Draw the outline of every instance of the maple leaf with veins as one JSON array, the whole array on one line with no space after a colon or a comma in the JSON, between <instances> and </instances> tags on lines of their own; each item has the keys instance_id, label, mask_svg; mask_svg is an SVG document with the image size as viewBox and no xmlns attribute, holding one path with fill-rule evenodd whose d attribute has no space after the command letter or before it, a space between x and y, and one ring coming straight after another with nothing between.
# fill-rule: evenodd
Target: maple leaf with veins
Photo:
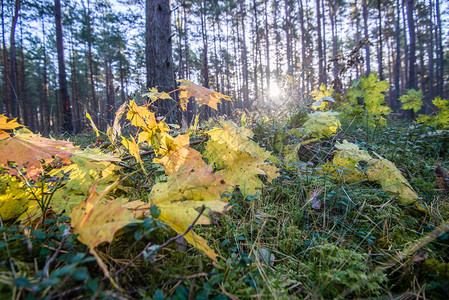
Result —
<instances>
[{"instance_id":1,"label":"maple leaf with veins","mask_svg":"<svg viewBox=\"0 0 449 300\"><path fill-rule=\"evenodd\" d=\"M18 123L17 123L16 119L13 119L9 121L7 121L8 119L6 116L2 115L0 115L0 140L6 139L7 138L11 135L3 130L9 130L17 128L23 126Z\"/></svg>"},{"instance_id":2,"label":"maple leaf with veins","mask_svg":"<svg viewBox=\"0 0 449 300\"><path fill-rule=\"evenodd\" d=\"M75 234L79 234L78 239L90 248L94 248L103 242L111 242L115 234L118 230L131 223L141 222L133 218L130 211L123 207L123 203L117 199L113 201L101 202L109 192L117 186L118 180L100 192L96 192L97 185L95 183L90 190L90 194L86 201L81 202L79 206L75 207L70 215L71 223Z\"/></svg>"},{"instance_id":3,"label":"maple leaf with veins","mask_svg":"<svg viewBox=\"0 0 449 300\"><path fill-rule=\"evenodd\" d=\"M164 135L161 140L161 145L159 153L164 156L161 158L156 158L152 161L155 163L160 163L164 165L165 174L169 175L179 170L181 166L189 164L190 162L194 162L194 171L207 165L203 160L201 153L194 149L189 147L190 143L188 134L184 135L179 135L174 138L168 135Z\"/></svg>"},{"instance_id":4,"label":"maple leaf with veins","mask_svg":"<svg viewBox=\"0 0 449 300\"><path fill-rule=\"evenodd\" d=\"M0 164L4 165L4 169L8 169L10 174L17 175L17 170L8 166L8 163L15 162L18 170L26 169L26 177L33 180L37 180L38 176L42 173L44 164L54 161L56 159L60 159L63 164L68 164L72 163L69 159L78 148L74 146L71 142L53 140L39 136L26 129L21 129L16 131L14 136L1 140L0 141Z\"/></svg>"},{"instance_id":5,"label":"maple leaf with veins","mask_svg":"<svg viewBox=\"0 0 449 300\"><path fill-rule=\"evenodd\" d=\"M228 101L231 101L231 98L228 96L214 91L202 86L196 84L188 80L184 80L180 79L181 80L176 80L182 84L178 87L182 90L179 97L181 100L181 106L183 110L186 110L186 104L191 96L197 99L199 106L206 105L216 110L217 110L217 104L221 102L220 97Z\"/></svg>"},{"instance_id":6,"label":"maple leaf with veins","mask_svg":"<svg viewBox=\"0 0 449 300\"><path fill-rule=\"evenodd\" d=\"M145 215L150 217L150 206L155 205L162 211L158 219L169 226L175 231L180 234L185 232L198 216L198 209L203 205L210 210L218 212L223 212L228 204L219 197L225 191L229 185L222 176L212 172L212 165L206 166L196 171L192 172L194 165L193 161L168 177L168 181L164 183L157 183L153 188L149 197L149 203L138 201L131 202L125 206L134 211L134 215L137 216L146 208ZM207 241L192 230L185 235L185 239L191 244L199 249L212 259L216 259L217 255L207 244ZM204 214L198 218L197 224L212 224L208 215Z\"/></svg>"}]
</instances>

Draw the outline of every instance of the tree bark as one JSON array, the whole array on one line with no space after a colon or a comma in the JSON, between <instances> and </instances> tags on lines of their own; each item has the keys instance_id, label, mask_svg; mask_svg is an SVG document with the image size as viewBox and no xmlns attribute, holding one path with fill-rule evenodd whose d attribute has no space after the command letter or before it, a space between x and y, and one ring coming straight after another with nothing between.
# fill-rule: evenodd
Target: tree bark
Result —
<instances>
[{"instance_id":1,"label":"tree bark","mask_svg":"<svg viewBox=\"0 0 449 300\"><path fill-rule=\"evenodd\" d=\"M407 88L410 89L417 89L417 85L415 68L416 58L416 41L415 26L414 15L415 5L414 0L407 0L407 18L409 30L410 43L409 46L409 68Z\"/></svg>"},{"instance_id":2,"label":"tree bark","mask_svg":"<svg viewBox=\"0 0 449 300\"><path fill-rule=\"evenodd\" d=\"M318 64L319 70L318 72L319 76L318 81L318 85L322 85L320 84L324 82L324 70L323 63L324 59L323 55L321 25L320 1L320 0L316 0L317 21L317 34L318 38L317 42L318 50Z\"/></svg>"},{"instance_id":3,"label":"tree bark","mask_svg":"<svg viewBox=\"0 0 449 300\"><path fill-rule=\"evenodd\" d=\"M5 35L4 16L4 5L3 0L1 0L1 11L2 33L2 50L3 72L3 77L2 96L2 100L4 107L5 112L10 119L12 117L11 112L12 110L11 103L10 99L8 95L8 69L7 67L8 63L8 59L7 57L8 55L6 47Z\"/></svg>"},{"instance_id":4,"label":"tree bark","mask_svg":"<svg viewBox=\"0 0 449 300\"><path fill-rule=\"evenodd\" d=\"M58 79L59 83L60 97L62 113L62 131L67 132L73 132L72 118L70 101L68 92L68 88L66 76L65 65L64 52L63 39L62 24L61 11L60 0L54 0L54 9L56 29L56 42L58 61Z\"/></svg>"},{"instance_id":5,"label":"tree bark","mask_svg":"<svg viewBox=\"0 0 449 300\"><path fill-rule=\"evenodd\" d=\"M364 34L366 39L369 40L368 23L368 9L367 0L363 0L363 9L364 29ZM370 73L370 44L368 41L365 46L365 53L366 71L365 76L368 77Z\"/></svg>"},{"instance_id":6,"label":"tree bark","mask_svg":"<svg viewBox=\"0 0 449 300\"><path fill-rule=\"evenodd\" d=\"M20 117L19 100L17 78L16 52L15 39L15 32L18 18L18 14L20 9L21 4L21 0L16 0L14 7L14 14L12 19L10 37L10 83L11 87L10 92L11 114L11 117Z\"/></svg>"},{"instance_id":7,"label":"tree bark","mask_svg":"<svg viewBox=\"0 0 449 300\"><path fill-rule=\"evenodd\" d=\"M379 29L378 36L378 42L379 40L378 47L378 71L379 79L382 80L384 79L383 68L383 44L382 35L383 37L382 28L382 19L381 8L382 10L381 4L381 0L378 0L377 4L378 12Z\"/></svg>"},{"instance_id":8,"label":"tree bark","mask_svg":"<svg viewBox=\"0 0 449 300\"><path fill-rule=\"evenodd\" d=\"M249 98L248 85L249 81L248 70L247 47L246 44L245 21L245 8L243 2L243 0L239 0L240 8L240 12L242 31L242 77L243 86L242 84L243 94L243 108L249 108Z\"/></svg>"},{"instance_id":9,"label":"tree bark","mask_svg":"<svg viewBox=\"0 0 449 300\"><path fill-rule=\"evenodd\" d=\"M170 92L175 89L175 83L173 69L172 47L171 24L171 0L146 0L146 68L147 72L146 77L146 84L148 88L157 87L161 91ZM170 112L166 119L170 122L177 122L176 111L171 109L175 105L172 101L162 100L158 100L156 104L160 115L164 116Z\"/></svg>"}]
</instances>

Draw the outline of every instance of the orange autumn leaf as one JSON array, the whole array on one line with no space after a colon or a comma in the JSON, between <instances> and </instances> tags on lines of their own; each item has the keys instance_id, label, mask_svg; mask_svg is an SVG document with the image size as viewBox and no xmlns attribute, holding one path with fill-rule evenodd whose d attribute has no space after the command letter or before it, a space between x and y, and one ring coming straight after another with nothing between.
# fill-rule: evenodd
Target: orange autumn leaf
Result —
<instances>
[{"instance_id":1,"label":"orange autumn leaf","mask_svg":"<svg viewBox=\"0 0 449 300\"><path fill-rule=\"evenodd\" d=\"M38 176L43 170L43 166L45 163L49 163L59 158L63 164L68 164L72 163L69 159L77 148L70 142L66 141L59 141L46 138L34 134L30 131L26 129L21 129L16 132L15 136L0 140L0 164L4 165L4 169L8 169L10 174L17 175L17 171L13 168L9 167L8 163L13 162L17 164L16 168L20 170L26 169L26 177L33 180L37 180Z\"/></svg>"},{"instance_id":2,"label":"orange autumn leaf","mask_svg":"<svg viewBox=\"0 0 449 300\"><path fill-rule=\"evenodd\" d=\"M179 87L181 90L180 96L182 109L186 111L186 104L191 96L197 99L199 106L206 105L216 110L217 110L217 103L221 103L220 97L228 101L231 101L230 97L226 95L219 93L202 86L196 84L188 80L184 80L180 79L181 80L176 80L182 84Z\"/></svg>"}]
</instances>

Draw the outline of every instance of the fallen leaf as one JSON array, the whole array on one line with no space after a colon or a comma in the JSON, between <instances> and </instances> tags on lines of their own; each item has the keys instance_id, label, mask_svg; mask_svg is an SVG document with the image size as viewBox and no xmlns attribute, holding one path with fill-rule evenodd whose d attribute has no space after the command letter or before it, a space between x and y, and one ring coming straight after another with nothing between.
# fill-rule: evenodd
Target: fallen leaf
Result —
<instances>
[{"instance_id":1,"label":"fallen leaf","mask_svg":"<svg viewBox=\"0 0 449 300\"><path fill-rule=\"evenodd\" d=\"M13 162L17 163L17 169L21 170L26 169L26 176L28 179L37 180L38 176L43 172L43 165L53 161L56 159L60 159L63 164L70 164L70 158L77 149L72 143L65 141L59 141L46 138L37 135L26 129L21 129L16 132L14 136L4 139L0 141L0 164L4 166L4 168L9 170L10 174L17 175L17 170L8 166L8 163Z\"/></svg>"},{"instance_id":2,"label":"fallen leaf","mask_svg":"<svg viewBox=\"0 0 449 300\"><path fill-rule=\"evenodd\" d=\"M17 124L16 118L9 121L7 121L8 119L6 116L2 115L0 115L0 140L10 137L10 134L4 131L5 130L10 130L23 126L18 123Z\"/></svg>"},{"instance_id":3,"label":"fallen leaf","mask_svg":"<svg viewBox=\"0 0 449 300\"><path fill-rule=\"evenodd\" d=\"M90 194L86 201L83 201L79 206L75 207L70 215L72 226L75 234L79 234L78 239L90 248L94 248L103 242L111 242L116 232L128 224L140 221L133 218L130 211L123 207L122 203L118 198L111 201L101 202L109 192L116 188L117 182L112 184L98 194L96 191L96 184L91 189Z\"/></svg>"},{"instance_id":4,"label":"fallen leaf","mask_svg":"<svg viewBox=\"0 0 449 300\"><path fill-rule=\"evenodd\" d=\"M186 110L185 103L187 103L189 98L194 97L197 99L199 106L206 105L216 110L217 110L217 104L221 102L220 97L228 101L231 101L231 98L228 96L214 91L202 86L196 84L188 80L184 80L176 80L182 84L178 87L182 90L179 97L184 103L182 106L184 110Z\"/></svg>"}]
</instances>

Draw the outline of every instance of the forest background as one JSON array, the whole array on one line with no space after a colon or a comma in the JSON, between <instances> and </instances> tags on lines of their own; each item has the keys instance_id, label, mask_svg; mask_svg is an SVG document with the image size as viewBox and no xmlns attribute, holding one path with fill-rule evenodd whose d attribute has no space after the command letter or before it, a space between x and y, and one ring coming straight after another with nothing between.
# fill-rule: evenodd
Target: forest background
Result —
<instances>
[{"instance_id":1,"label":"forest background","mask_svg":"<svg viewBox=\"0 0 449 300\"><path fill-rule=\"evenodd\" d=\"M377 71L380 80L387 80L391 84L387 92L388 106L397 112L400 108L399 97L409 89L423 90L425 104L421 113L431 112L431 101L437 96L448 97L449 82L448 51L444 50L449 42L447 28L447 3L437 0L416 1L382 0L300 0L246 0L233 1L205 0L146 1L140 0L79 0L61 1L1 0L2 41L0 114L13 117L32 130L43 133L69 131L76 133L88 128L85 112L89 113L100 129L104 129L110 123L117 108L129 98L137 98L149 88L156 86L167 93L176 89L175 79L188 79L231 97L235 102L221 105L218 111L229 114L235 108L257 109L264 105L275 106L287 100L302 106L310 97L308 93L323 83L333 87L336 92L342 92L352 80ZM160 47L161 39L166 40L166 66L157 66L149 58L155 46ZM165 18L154 19L149 8L159 4L166 12ZM183 118L189 122L198 108L191 102ZM167 112L169 108L159 108L159 114ZM162 73L163 80L153 73Z\"/></svg>"}]
</instances>

